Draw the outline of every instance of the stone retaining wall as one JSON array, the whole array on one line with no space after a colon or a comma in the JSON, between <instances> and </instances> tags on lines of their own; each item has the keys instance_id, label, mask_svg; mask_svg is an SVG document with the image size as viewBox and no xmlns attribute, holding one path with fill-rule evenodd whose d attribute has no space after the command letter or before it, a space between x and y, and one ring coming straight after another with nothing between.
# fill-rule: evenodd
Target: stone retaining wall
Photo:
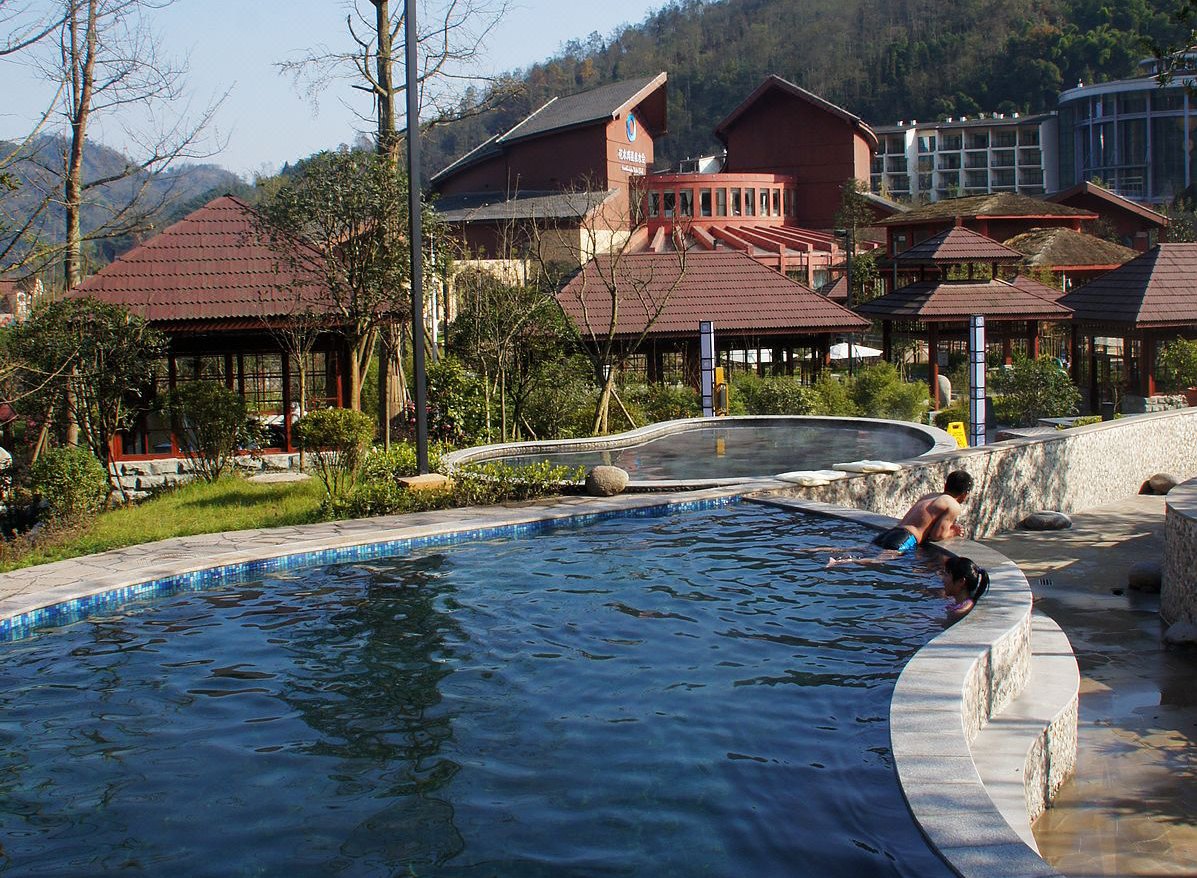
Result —
<instances>
[{"instance_id":1,"label":"stone retaining wall","mask_svg":"<svg viewBox=\"0 0 1197 878\"><path fill-rule=\"evenodd\" d=\"M189 460L181 458L159 458L155 459L118 461L111 466L113 475L117 476L125 489L132 492L146 494L189 481L193 478L192 465ZM298 454L277 453L257 456L243 455L237 457L235 465L239 470L250 473L286 470L298 470Z\"/></svg>"},{"instance_id":2,"label":"stone retaining wall","mask_svg":"<svg viewBox=\"0 0 1197 878\"><path fill-rule=\"evenodd\" d=\"M1165 548L1161 587L1160 615L1169 626L1178 623L1197 625L1197 478L1171 489L1166 500Z\"/></svg>"},{"instance_id":3,"label":"stone retaining wall","mask_svg":"<svg viewBox=\"0 0 1197 878\"><path fill-rule=\"evenodd\" d=\"M900 517L921 494L940 491L947 473L961 468L973 474L975 487L962 520L968 537L977 540L1014 527L1031 511L1048 509L1066 512L1107 504L1139 491L1143 483L1156 472L1169 472L1184 480L1197 475L1197 407L1131 417L1059 431L1054 435L1012 439L991 445L931 455L907 463L900 473L874 474L843 479L821 487L789 487L785 495Z\"/></svg>"}]
</instances>

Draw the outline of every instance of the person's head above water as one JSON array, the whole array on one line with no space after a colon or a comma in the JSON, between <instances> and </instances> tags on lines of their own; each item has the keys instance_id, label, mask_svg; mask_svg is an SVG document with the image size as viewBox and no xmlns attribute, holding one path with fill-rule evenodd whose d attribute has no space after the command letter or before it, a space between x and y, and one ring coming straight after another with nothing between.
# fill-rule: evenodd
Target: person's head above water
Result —
<instances>
[{"instance_id":1,"label":"person's head above water","mask_svg":"<svg viewBox=\"0 0 1197 878\"><path fill-rule=\"evenodd\" d=\"M989 576L986 570L977 566L972 560L966 557L945 557L943 567L945 589L949 596L960 602L967 600L975 603L987 591L989 584Z\"/></svg>"},{"instance_id":2,"label":"person's head above water","mask_svg":"<svg viewBox=\"0 0 1197 878\"><path fill-rule=\"evenodd\" d=\"M958 470L950 473L945 480L944 493L953 496L959 501L963 500L971 491L974 484L972 476L967 472L962 470Z\"/></svg>"}]
</instances>

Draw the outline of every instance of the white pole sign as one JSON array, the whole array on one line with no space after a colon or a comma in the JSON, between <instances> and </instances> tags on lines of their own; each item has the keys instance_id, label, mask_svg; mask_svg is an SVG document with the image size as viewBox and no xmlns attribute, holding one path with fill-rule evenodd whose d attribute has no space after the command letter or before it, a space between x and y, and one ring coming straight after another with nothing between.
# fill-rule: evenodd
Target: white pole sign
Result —
<instances>
[{"instance_id":1,"label":"white pole sign","mask_svg":"<svg viewBox=\"0 0 1197 878\"><path fill-rule=\"evenodd\" d=\"M699 326L700 336L700 358L701 380L702 410L704 417L714 417L714 402L713 398L714 386L715 351L713 321L702 321Z\"/></svg>"},{"instance_id":2,"label":"white pole sign","mask_svg":"<svg viewBox=\"0 0 1197 878\"><path fill-rule=\"evenodd\" d=\"M985 445L987 440L987 430L985 404L986 389L985 384L986 352L985 329L985 318L981 315L975 315L970 318L969 339L969 356L970 416L969 445L973 447Z\"/></svg>"}]
</instances>

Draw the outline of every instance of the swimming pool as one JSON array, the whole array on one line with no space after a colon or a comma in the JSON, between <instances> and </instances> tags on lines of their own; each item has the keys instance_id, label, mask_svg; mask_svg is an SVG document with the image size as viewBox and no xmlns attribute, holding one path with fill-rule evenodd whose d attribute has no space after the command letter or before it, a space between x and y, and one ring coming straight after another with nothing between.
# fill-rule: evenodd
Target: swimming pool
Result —
<instances>
[{"instance_id":1,"label":"swimming pool","mask_svg":"<svg viewBox=\"0 0 1197 878\"><path fill-rule=\"evenodd\" d=\"M864 540L866 529L749 503L726 508L557 528L526 537L420 549L402 557L341 564L147 602L7 646L0 653L0 795L4 801L4 858L13 873L75 874L125 868L145 874L430 875L947 875L946 867L928 851L906 810L888 757L888 698L904 660L941 628L942 603L932 592L928 558L891 566L824 571L822 546Z\"/></svg>"},{"instance_id":2,"label":"swimming pool","mask_svg":"<svg viewBox=\"0 0 1197 878\"><path fill-rule=\"evenodd\" d=\"M455 452L446 458L449 467L484 460L499 460L515 466L545 461L574 468L613 464L627 471L632 481L671 482L698 484L757 478L793 471L826 469L835 464L865 459L907 460L931 453L959 448L956 441L939 429L911 423L870 419L781 416L754 416L722 418L696 418L665 422L608 437L486 446Z\"/></svg>"}]
</instances>

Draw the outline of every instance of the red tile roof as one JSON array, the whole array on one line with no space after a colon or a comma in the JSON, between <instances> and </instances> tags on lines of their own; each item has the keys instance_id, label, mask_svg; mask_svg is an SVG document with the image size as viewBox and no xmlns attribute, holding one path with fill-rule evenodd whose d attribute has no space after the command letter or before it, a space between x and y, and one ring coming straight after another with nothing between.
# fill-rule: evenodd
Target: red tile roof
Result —
<instances>
[{"instance_id":1,"label":"red tile roof","mask_svg":"<svg viewBox=\"0 0 1197 878\"><path fill-rule=\"evenodd\" d=\"M848 287L846 275L842 275L818 287L817 292L832 301L839 303L847 303L848 294Z\"/></svg>"},{"instance_id":2,"label":"red tile roof","mask_svg":"<svg viewBox=\"0 0 1197 878\"><path fill-rule=\"evenodd\" d=\"M1161 214L1090 181L1083 181L1067 189L1046 196L1045 200L1052 202L1085 209L1084 205L1095 202L1104 203L1106 207L1111 207L1137 216L1162 229L1168 227L1170 222L1169 218Z\"/></svg>"},{"instance_id":3,"label":"red tile roof","mask_svg":"<svg viewBox=\"0 0 1197 878\"><path fill-rule=\"evenodd\" d=\"M1183 326L1197 326L1197 243L1177 243L1160 245L1064 296L1060 302L1074 309L1077 321L1125 324L1141 328Z\"/></svg>"},{"instance_id":4,"label":"red tile roof","mask_svg":"<svg viewBox=\"0 0 1197 878\"><path fill-rule=\"evenodd\" d=\"M1023 288L1001 280L984 281L924 281L911 284L857 307L857 312L871 318L931 322L966 322L971 315L982 315L993 321L1038 320L1066 320L1072 315L1067 307Z\"/></svg>"},{"instance_id":5,"label":"red tile roof","mask_svg":"<svg viewBox=\"0 0 1197 878\"><path fill-rule=\"evenodd\" d=\"M964 227L952 227L911 247L894 257L900 265L936 265L957 264L970 262L1003 263L1019 262L1023 260L1023 254L992 239Z\"/></svg>"},{"instance_id":6,"label":"red tile roof","mask_svg":"<svg viewBox=\"0 0 1197 878\"><path fill-rule=\"evenodd\" d=\"M1063 290L1041 282L1025 275L1018 275L1008 282L1019 289L1052 301L1058 301L1064 294Z\"/></svg>"},{"instance_id":7,"label":"red tile roof","mask_svg":"<svg viewBox=\"0 0 1197 878\"><path fill-rule=\"evenodd\" d=\"M867 328L866 320L740 252L722 251L706 252L696 251L685 254L684 269L677 253L633 253L617 258L603 255L589 262L558 292L558 300L568 316L588 335L587 322L596 333L605 333L611 312L610 294L603 278L616 278L620 292L617 336L638 336L661 301L666 303L651 331L651 336L697 335L699 321L713 320L716 333L749 333L757 335L794 335L857 331Z\"/></svg>"},{"instance_id":8,"label":"red tile roof","mask_svg":"<svg viewBox=\"0 0 1197 878\"><path fill-rule=\"evenodd\" d=\"M255 226L252 208L232 196L219 197L127 253L70 291L72 296L88 296L125 307L153 323L176 323L180 321L259 320L289 316L300 311L300 301L322 311L332 305L316 251L296 243L303 255L311 254L310 270L297 273L283 254L271 247L267 236Z\"/></svg>"}]
</instances>

